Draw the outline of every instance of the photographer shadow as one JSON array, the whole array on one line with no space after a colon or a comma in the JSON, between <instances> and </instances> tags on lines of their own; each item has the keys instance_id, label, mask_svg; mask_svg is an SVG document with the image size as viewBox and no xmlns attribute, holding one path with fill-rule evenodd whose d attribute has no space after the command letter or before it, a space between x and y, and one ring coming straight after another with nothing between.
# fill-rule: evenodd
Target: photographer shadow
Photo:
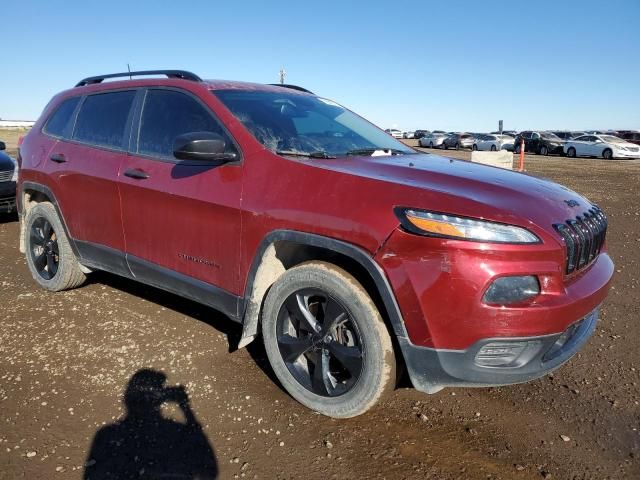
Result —
<instances>
[{"instance_id":1,"label":"photographer shadow","mask_svg":"<svg viewBox=\"0 0 640 480\"><path fill-rule=\"evenodd\" d=\"M123 399L126 409L126 417L99 430L94 437L85 467L84 480L121 479L188 479L209 480L218 478L218 466L213 449L191 409L189 399L184 386L166 387L166 374L150 369L142 369L135 373L129 381ZM162 416L161 406L167 402L173 402L178 405L184 416L185 422L175 421Z\"/></svg>"}]
</instances>

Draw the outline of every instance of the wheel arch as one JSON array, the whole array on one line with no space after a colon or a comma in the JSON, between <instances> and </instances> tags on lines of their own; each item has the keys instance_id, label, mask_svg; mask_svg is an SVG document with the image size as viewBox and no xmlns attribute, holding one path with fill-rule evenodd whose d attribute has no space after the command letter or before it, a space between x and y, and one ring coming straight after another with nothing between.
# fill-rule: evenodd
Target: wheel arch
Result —
<instances>
[{"instance_id":1,"label":"wheel arch","mask_svg":"<svg viewBox=\"0 0 640 480\"><path fill-rule=\"evenodd\" d=\"M20 186L17 196L18 210L20 220L19 247L21 253L25 253L26 249L24 221L28 212L38 203L49 202L53 205L57 215L61 222L70 245L75 257L79 257L77 249L72 236L71 236L66 222L54 193L45 185L39 183L28 181L24 181Z\"/></svg>"},{"instance_id":2,"label":"wheel arch","mask_svg":"<svg viewBox=\"0 0 640 480\"><path fill-rule=\"evenodd\" d=\"M244 310L240 315L243 325L243 332L238 347L242 348L252 342L258 333L263 302L270 287L285 271L306 261L313 260L327 261L343 269L355 277L363 286L378 308L393 338L397 336L407 337L400 310L386 275L369 253L359 247L343 241L319 235L296 231L284 230L277 230L267 234L258 247L248 274L244 296Z\"/></svg>"}]
</instances>

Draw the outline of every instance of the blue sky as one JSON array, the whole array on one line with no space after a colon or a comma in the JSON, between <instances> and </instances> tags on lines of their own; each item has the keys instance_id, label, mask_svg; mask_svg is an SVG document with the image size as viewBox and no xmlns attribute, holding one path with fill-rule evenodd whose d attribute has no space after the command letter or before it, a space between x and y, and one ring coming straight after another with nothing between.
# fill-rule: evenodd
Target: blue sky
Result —
<instances>
[{"instance_id":1,"label":"blue sky","mask_svg":"<svg viewBox=\"0 0 640 480\"><path fill-rule=\"evenodd\" d=\"M268 83L277 81L279 68L286 67L288 82L302 85L321 95L336 100L382 127L483 131L497 129L497 121L504 118L505 128L526 129L640 128L640 0L499 2L495 1L333 1L311 2L281 0L277 2L161 1L24 1L2 2L3 73L0 77L0 117L6 119L36 119L51 96L86 76L126 70L127 62L135 69L180 68L191 70L204 78L233 79Z\"/></svg>"}]
</instances>

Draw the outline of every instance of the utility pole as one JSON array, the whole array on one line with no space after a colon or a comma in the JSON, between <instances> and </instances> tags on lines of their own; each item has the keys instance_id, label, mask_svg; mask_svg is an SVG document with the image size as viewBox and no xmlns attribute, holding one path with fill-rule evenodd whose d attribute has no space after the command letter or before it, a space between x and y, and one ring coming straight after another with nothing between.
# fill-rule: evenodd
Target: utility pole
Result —
<instances>
[{"instance_id":1,"label":"utility pole","mask_svg":"<svg viewBox=\"0 0 640 480\"><path fill-rule=\"evenodd\" d=\"M287 73L284 68L282 68L280 69L279 74L279 78L280 84L284 84Z\"/></svg>"}]
</instances>

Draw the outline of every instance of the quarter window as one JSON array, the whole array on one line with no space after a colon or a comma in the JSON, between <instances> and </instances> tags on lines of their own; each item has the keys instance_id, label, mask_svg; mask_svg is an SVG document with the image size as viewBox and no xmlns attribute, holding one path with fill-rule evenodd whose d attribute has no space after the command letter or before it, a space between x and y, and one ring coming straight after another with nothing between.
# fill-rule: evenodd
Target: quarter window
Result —
<instances>
[{"instance_id":1,"label":"quarter window","mask_svg":"<svg viewBox=\"0 0 640 480\"><path fill-rule=\"evenodd\" d=\"M226 141L226 152L235 152L235 147L222 128L207 109L189 95L175 91L167 90L149 90L146 95L141 121L138 144L138 153L148 155L160 157L173 158L174 142L178 136L188 133L199 132L211 132L219 135Z\"/></svg>"},{"instance_id":2,"label":"quarter window","mask_svg":"<svg viewBox=\"0 0 640 480\"><path fill-rule=\"evenodd\" d=\"M44 128L44 132L55 137L63 137L70 120L81 97L73 97L75 98L70 98L61 103L50 117L47 122Z\"/></svg>"},{"instance_id":3,"label":"quarter window","mask_svg":"<svg viewBox=\"0 0 640 480\"><path fill-rule=\"evenodd\" d=\"M136 92L133 90L97 94L88 96L81 107L72 139L95 145L124 150L126 145L124 137L127 121Z\"/></svg>"}]
</instances>

